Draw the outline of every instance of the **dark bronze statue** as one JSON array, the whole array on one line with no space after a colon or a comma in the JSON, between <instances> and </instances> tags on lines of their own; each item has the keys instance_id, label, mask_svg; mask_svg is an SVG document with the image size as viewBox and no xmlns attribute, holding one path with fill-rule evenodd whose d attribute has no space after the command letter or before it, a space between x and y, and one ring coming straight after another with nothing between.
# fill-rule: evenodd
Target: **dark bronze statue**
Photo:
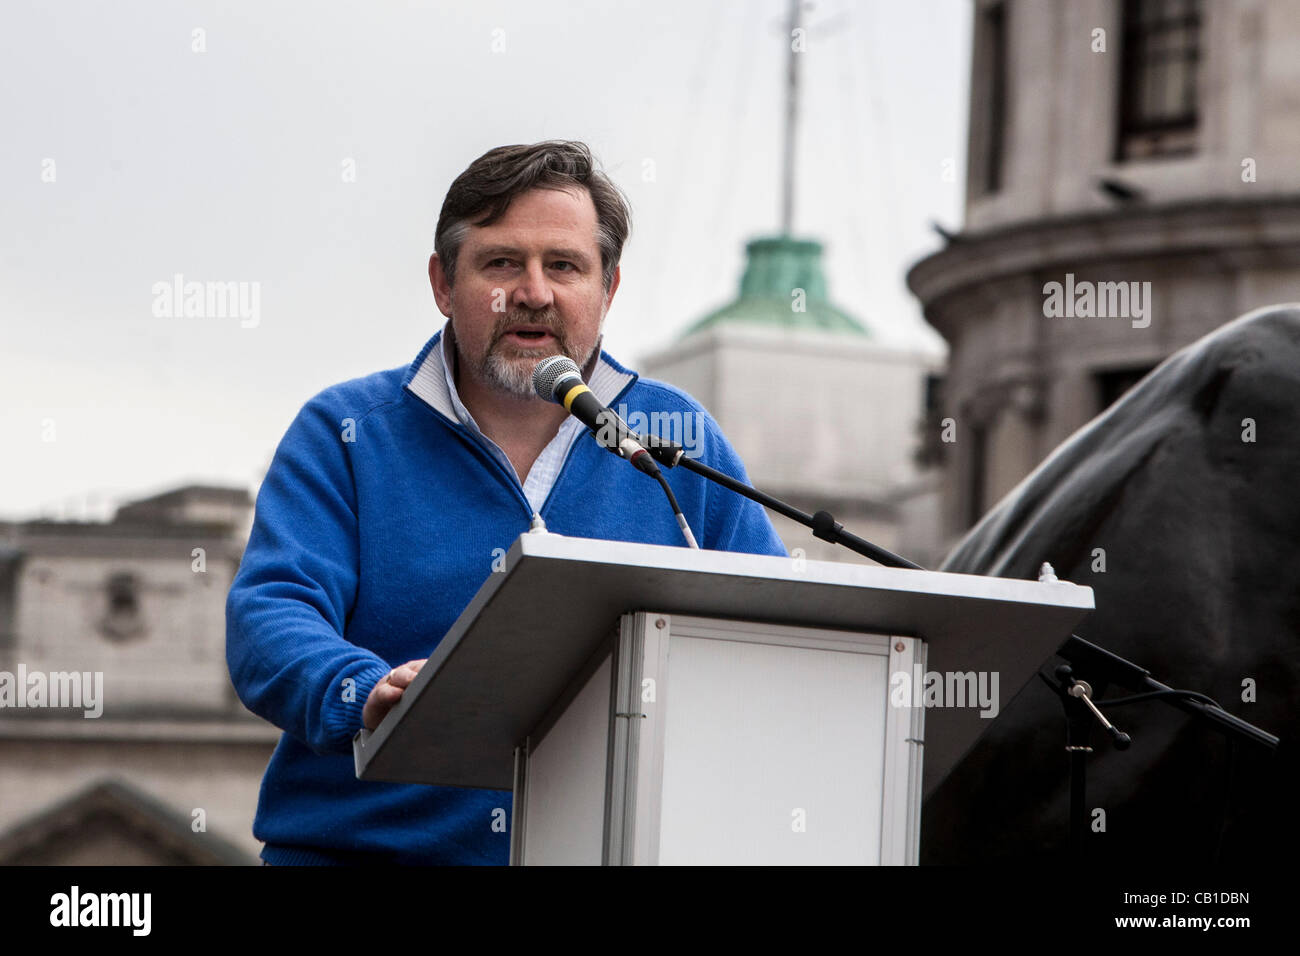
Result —
<instances>
[{"instance_id":1,"label":"dark bronze statue","mask_svg":"<svg viewBox=\"0 0 1300 956\"><path fill-rule=\"evenodd\" d=\"M1131 749L1118 753L1098 729L1088 771L1089 859L1101 863L1245 864L1288 859L1283 844L1296 834L1295 713L1300 702L1300 306L1278 306L1244 315L1171 357L1060 447L977 525L947 558L941 570L1032 579L1046 560L1061 578L1094 588L1097 608L1075 633L1137 664L1168 686L1207 693L1228 711L1283 739L1277 755L1243 744L1228 745L1225 736L1162 702L1139 703L1106 712L1134 740ZM1068 778L1061 704L1037 678L1007 705L992 727L924 805L922 863L1065 863L1068 844ZM1128 692L1095 686L1096 697L1115 698ZM1058 659L1043 662L1049 676Z\"/></svg>"}]
</instances>

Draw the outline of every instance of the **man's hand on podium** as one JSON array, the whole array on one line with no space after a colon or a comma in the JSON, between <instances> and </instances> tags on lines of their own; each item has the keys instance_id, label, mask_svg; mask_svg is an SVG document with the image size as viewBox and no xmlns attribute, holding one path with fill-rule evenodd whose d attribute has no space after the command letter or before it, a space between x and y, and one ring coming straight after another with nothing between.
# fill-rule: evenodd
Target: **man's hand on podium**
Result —
<instances>
[{"instance_id":1,"label":"man's hand on podium","mask_svg":"<svg viewBox=\"0 0 1300 956\"><path fill-rule=\"evenodd\" d=\"M424 659L410 661L394 669L372 689L363 708L363 725L367 730L374 731L400 699L404 690L414 679L425 662Z\"/></svg>"}]
</instances>

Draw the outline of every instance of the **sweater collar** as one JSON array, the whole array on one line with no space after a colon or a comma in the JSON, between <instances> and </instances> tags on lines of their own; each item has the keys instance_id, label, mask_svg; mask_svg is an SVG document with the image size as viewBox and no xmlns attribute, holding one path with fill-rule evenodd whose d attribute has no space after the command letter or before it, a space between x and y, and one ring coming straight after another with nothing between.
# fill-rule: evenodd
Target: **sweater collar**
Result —
<instances>
[{"instance_id":1,"label":"sweater collar","mask_svg":"<svg viewBox=\"0 0 1300 956\"><path fill-rule=\"evenodd\" d=\"M454 361L454 334L450 321L427 342L409 368L402 384L406 389L453 423L461 422L448 382L448 362ZM582 374L593 394L602 405L609 406L637 379L636 373L624 368L599 347Z\"/></svg>"}]
</instances>

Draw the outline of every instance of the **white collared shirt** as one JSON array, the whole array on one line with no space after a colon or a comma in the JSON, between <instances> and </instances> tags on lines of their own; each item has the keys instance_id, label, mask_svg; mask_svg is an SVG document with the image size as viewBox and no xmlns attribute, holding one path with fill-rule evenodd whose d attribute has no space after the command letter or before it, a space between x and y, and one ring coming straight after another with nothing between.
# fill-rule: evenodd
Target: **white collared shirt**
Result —
<instances>
[{"instance_id":1,"label":"white collared shirt","mask_svg":"<svg viewBox=\"0 0 1300 956\"><path fill-rule=\"evenodd\" d=\"M585 426L577 419L569 415L562 423L556 434L537 457L522 484L523 491L535 514L539 513L559 474L570 447ZM453 353L451 324L449 320L444 328L440 349L435 349L431 354L439 354L451 404L457 417L510 472L518 477L517 472L506 454L497 444L484 434L460 399L454 382L455 357Z\"/></svg>"}]
</instances>

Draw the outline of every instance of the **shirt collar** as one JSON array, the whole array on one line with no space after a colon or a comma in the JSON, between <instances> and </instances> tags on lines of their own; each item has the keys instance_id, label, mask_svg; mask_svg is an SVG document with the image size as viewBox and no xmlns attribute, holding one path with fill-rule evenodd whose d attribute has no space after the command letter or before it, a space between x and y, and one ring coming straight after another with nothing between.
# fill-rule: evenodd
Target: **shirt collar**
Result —
<instances>
[{"instance_id":1,"label":"shirt collar","mask_svg":"<svg viewBox=\"0 0 1300 956\"><path fill-rule=\"evenodd\" d=\"M409 368L403 384L409 391L447 419L473 428L473 419L459 398L454 382L455 342L451 323L449 319L441 330L426 344ZM618 363L598 347L581 374L593 394L602 405L610 406L638 376Z\"/></svg>"}]
</instances>

